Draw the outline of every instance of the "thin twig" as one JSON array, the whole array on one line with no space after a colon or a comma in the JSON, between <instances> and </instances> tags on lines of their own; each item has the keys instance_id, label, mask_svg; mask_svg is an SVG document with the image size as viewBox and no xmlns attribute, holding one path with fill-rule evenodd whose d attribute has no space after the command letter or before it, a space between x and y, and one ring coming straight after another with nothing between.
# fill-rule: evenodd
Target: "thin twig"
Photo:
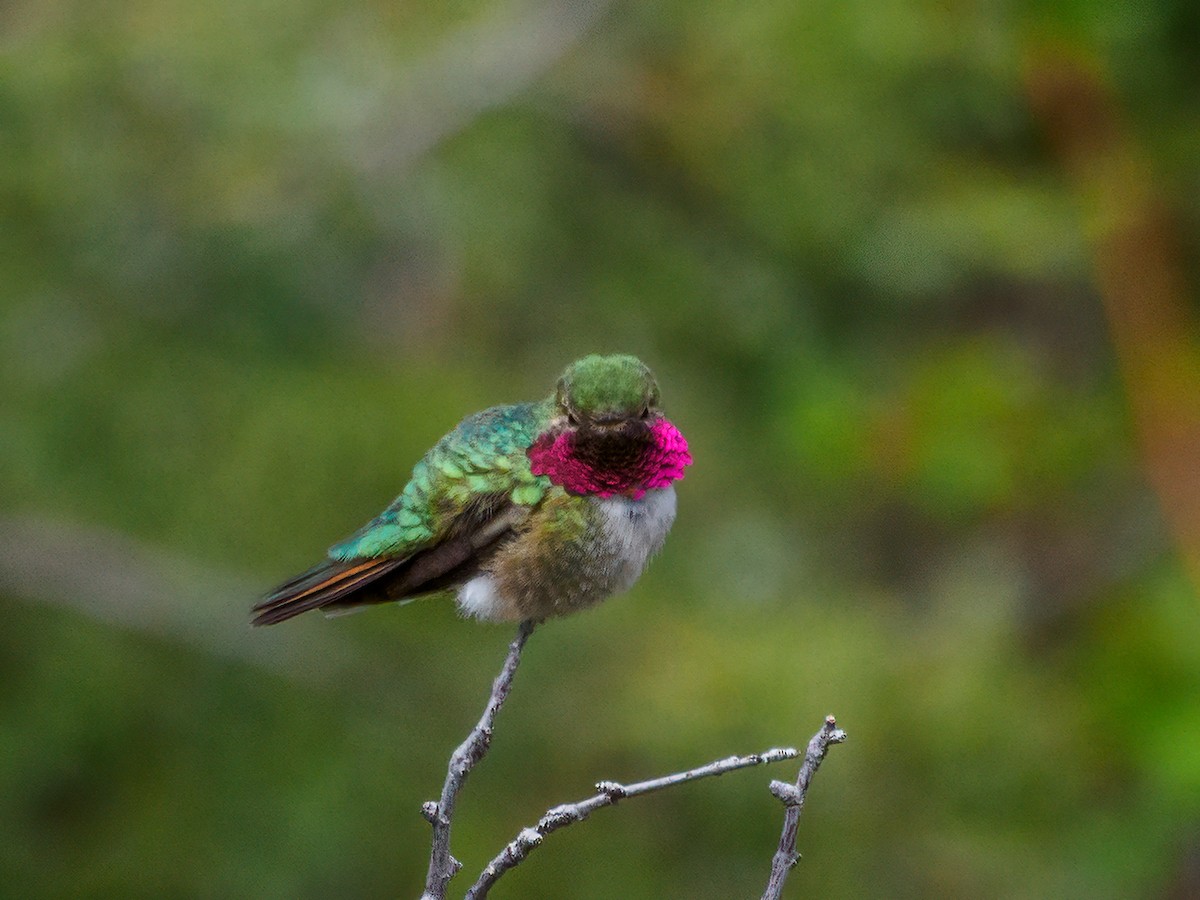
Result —
<instances>
[{"instance_id":1,"label":"thin twig","mask_svg":"<svg viewBox=\"0 0 1200 900\"><path fill-rule=\"evenodd\" d=\"M523 648L536 623L528 620L521 623L510 645L503 667L493 683L491 694L479 722L451 756L440 800L423 804L422 813L432 823L433 833L429 868L424 893L421 900L444 900L448 884L461 865L450 853L450 833L456 799L471 771L483 758L489 749L495 718L506 699L518 666Z\"/></svg>"},{"instance_id":2,"label":"thin twig","mask_svg":"<svg viewBox=\"0 0 1200 900\"><path fill-rule=\"evenodd\" d=\"M769 881L761 900L779 900L787 875L800 859L796 846L799 820L812 779L824 758L831 744L845 742L847 735L843 730L837 728L835 716L829 715L822 727L810 740L795 785L779 781L771 781L770 790L786 807L785 820L778 848L773 858Z\"/></svg>"},{"instance_id":3,"label":"thin twig","mask_svg":"<svg viewBox=\"0 0 1200 900\"><path fill-rule=\"evenodd\" d=\"M524 829L485 868L478 879L466 895L466 900L482 900L505 872L522 862L534 848L540 845L544 837L552 832L585 819L597 809L616 804L620 799L647 794L677 785L707 777L716 776L738 769L796 758L800 752L794 748L776 748L757 754L729 757L695 769L629 785L606 781L596 783L597 794L579 802L560 805L548 810L533 827Z\"/></svg>"}]
</instances>

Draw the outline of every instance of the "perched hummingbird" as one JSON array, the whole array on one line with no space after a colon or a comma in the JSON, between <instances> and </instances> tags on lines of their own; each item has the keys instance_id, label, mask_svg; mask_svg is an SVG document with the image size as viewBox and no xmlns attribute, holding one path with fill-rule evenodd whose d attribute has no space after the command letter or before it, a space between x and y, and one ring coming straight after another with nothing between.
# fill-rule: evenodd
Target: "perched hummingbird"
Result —
<instances>
[{"instance_id":1,"label":"perched hummingbird","mask_svg":"<svg viewBox=\"0 0 1200 900\"><path fill-rule=\"evenodd\" d=\"M254 607L254 625L274 624L313 609L340 610L367 604L407 600L440 591L455 591L460 612L488 621L540 620L586 608L632 586L663 543L677 513L674 483L692 461L685 438L660 412L658 383L646 365L631 355L590 355L566 367L553 394L538 402L493 407L464 419L418 462L404 491L387 509L349 538L331 547L327 560L283 584Z\"/></svg>"}]
</instances>

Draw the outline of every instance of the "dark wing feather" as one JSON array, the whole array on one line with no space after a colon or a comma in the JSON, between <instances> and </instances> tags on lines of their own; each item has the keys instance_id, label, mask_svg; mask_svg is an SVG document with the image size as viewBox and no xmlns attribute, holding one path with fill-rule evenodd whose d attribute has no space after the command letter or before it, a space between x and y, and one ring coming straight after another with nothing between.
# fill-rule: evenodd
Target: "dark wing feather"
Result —
<instances>
[{"instance_id":1,"label":"dark wing feather","mask_svg":"<svg viewBox=\"0 0 1200 900\"><path fill-rule=\"evenodd\" d=\"M459 515L443 540L431 546L404 556L360 559L346 561L328 560L282 584L253 608L253 625L275 624L313 609L340 608L394 601L451 587L470 578L528 514L528 508L514 504L507 495L493 494L477 498Z\"/></svg>"},{"instance_id":2,"label":"dark wing feather","mask_svg":"<svg viewBox=\"0 0 1200 900\"><path fill-rule=\"evenodd\" d=\"M403 566L408 560L404 558L380 558L345 562L327 560L279 586L252 609L255 614L251 624L260 625L275 624L310 610L330 606L363 589Z\"/></svg>"},{"instance_id":3,"label":"dark wing feather","mask_svg":"<svg viewBox=\"0 0 1200 900\"><path fill-rule=\"evenodd\" d=\"M499 546L507 541L529 514L528 507L516 505L505 495L487 495L472 504L459 516L447 537L431 547L413 554L386 587L386 600L399 600L461 584L477 573Z\"/></svg>"}]
</instances>

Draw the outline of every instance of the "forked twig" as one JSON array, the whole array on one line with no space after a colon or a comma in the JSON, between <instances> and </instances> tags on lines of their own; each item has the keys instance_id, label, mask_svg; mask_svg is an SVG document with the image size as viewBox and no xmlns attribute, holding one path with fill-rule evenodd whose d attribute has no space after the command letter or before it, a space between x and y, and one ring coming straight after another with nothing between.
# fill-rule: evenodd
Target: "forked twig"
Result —
<instances>
[{"instance_id":1,"label":"forked twig","mask_svg":"<svg viewBox=\"0 0 1200 900\"><path fill-rule=\"evenodd\" d=\"M577 802L559 805L548 810L535 825L524 829L489 863L466 894L466 900L484 900L499 878L526 859L548 834L585 819L596 810L626 798L645 795L681 784L744 768L796 758L801 754L795 748L775 748L756 754L729 757L693 769L627 785L609 781L596 783L597 794ZM448 884L463 865L450 854L450 834L456 800L469 774L488 752L496 716L508 696L526 642L536 623L527 620L519 626L479 722L451 756L440 799L423 804L422 812L433 828L430 862L422 900L445 900ZM847 734L839 728L831 715L809 743L795 785L772 780L769 790L787 806L784 826L763 900L779 900L787 874L800 858L795 848L799 819L810 783L831 744L844 742Z\"/></svg>"},{"instance_id":2,"label":"forked twig","mask_svg":"<svg viewBox=\"0 0 1200 900\"><path fill-rule=\"evenodd\" d=\"M648 794L680 784L712 776L718 776L733 770L795 758L800 754L795 748L776 748L757 754L730 757L693 769L629 785L607 781L596 783L597 794L577 802L556 806L546 812L535 826L523 829L485 868L466 896L467 900L482 900L503 874L523 861L533 849L540 845L545 836L559 829L584 820L595 810L615 804L621 799Z\"/></svg>"},{"instance_id":3,"label":"forked twig","mask_svg":"<svg viewBox=\"0 0 1200 900\"><path fill-rule=\"evenodd\" d=\"M796 846L799 820L812 779L824 758L830 745L844 742L848 735L842 730L837 728L835 717L830 714L821 728L810 740L795 784L778 781L771 781L770 790L786 807L785 820L778 848L773 858L769 881L761 900L779 900L787 875L800 859Z\"/></svg>"}]
</instances>

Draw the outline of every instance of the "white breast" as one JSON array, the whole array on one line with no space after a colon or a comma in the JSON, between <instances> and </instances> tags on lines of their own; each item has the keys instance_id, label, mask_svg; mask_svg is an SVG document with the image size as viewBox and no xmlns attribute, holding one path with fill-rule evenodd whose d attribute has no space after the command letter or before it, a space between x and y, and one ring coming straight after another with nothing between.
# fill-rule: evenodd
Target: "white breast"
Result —
<instances>
[{"instance_id":1,"label":"white breast","mask_svg":"<svg viewBox=\"0 0 1200 900\"><path fill-rule=\"evenodd\" d=\"M570 598L563 606L564 611L583 608L630 588L642 573L650 558L662 548L676 514L676 495L672 486L648 492L639 500L619 496L603 499L594 497L589 500L596 512L588 539L596 543L586 551L587 559L579 563L584 570L569 586ZM486 620L503 621L519 617L519 610L528 608L529 598L501 597L499 584L493 574L485 571L469 580L458 589L458 605L463 614ZM534 604L553 610L558 603L536 595ZM535 578L533 585L535 595L540 586Z\"/></svg>"},{"instance_id":2,"label":"white breast","mask_svg":"<svg viewBox=\"0 0 1200 900\"><path fill-rule=\"evenodd\" d=\"M618 562L620 569L615 575L614 591L625 591L638 579L651 557L661 550L676 515L676 495L673 485L663 488L649 491L640 499L636 500L622 496L591 500L601 513L601 529L610 551Z\"/></svg>"}]
</instances>

